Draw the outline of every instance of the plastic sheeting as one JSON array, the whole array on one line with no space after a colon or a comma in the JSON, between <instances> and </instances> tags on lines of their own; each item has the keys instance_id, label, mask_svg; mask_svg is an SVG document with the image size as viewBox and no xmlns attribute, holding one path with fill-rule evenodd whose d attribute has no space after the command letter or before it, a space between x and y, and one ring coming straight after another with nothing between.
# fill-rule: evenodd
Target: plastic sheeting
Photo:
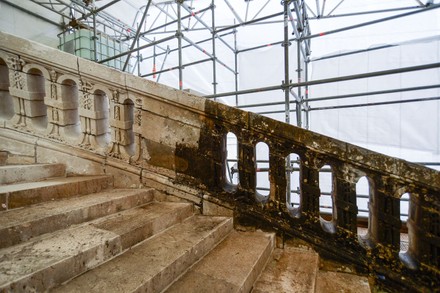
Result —
<instances>
[{"instance_id":1,"label":"plastic sheeting","mask_svg":"<svg viewBox=\"0 0 440 293\"><path fill-rule=\"evenodd\" d=\"M311 130L366 147L390 155L413 161L424 161L435 162L440 160L440 100L406 103L399 103L387 105L367 106L366 104L372 103L436 97L440 97L440 88L434 89L339 99L311 102L310 124ZM311 79L315 80L412 66L435 63L440 61L440 37L417 40L388 48L312 62L312 74ZM411 87L440 84L440 68L427 70L347 81L314 86L310 90L310 98L314 98ZM340 106L357 104L363 106L338 109L331 109Z\"/></svg>"}]
</instances>

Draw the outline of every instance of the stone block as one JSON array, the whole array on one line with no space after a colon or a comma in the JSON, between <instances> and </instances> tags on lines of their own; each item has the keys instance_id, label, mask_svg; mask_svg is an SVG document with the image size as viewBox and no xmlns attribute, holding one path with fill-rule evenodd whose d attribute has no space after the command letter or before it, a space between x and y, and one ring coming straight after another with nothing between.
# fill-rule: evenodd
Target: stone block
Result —
<instances>
[{"instance_id":1,"label":"stone block","mask_svg":"<svg viewBox=\"0 0 440 293\"><path fill-rule=\"evenodd\" d=\"M35 117L46 116L47 114L47 108L45 104L44 104L42 100L24 100L24 104L26 111L26 116L29 117Z\"/></svg>"},{"instance_id":2,"label":"stone block","mask_svg":"<svg viewBox=\"0 0 440 293\"><path fill-rule=\"evenodd\" d=\"M145 94L146 96L150 96L160 100L167 100L173 103L179 104L189 109L193 109L199 111L205 111L205 103L206 99L181 91L172 88L167 86L144 79L137 76L126 74L126 85L129 91L132 91L136 94Z\"/></svg>"},{"instance_id":3,"label":"stone block","mask_svg":"<svg viewBox=\"0 0 440 293\"><path fill-rule=\"evenodd\" d=\"M49 107L48 110L48 121L55 124L63 126L66 125L74 125L78 123L79 119L77 110L62 110L57 108Z\"/></svg>"},{"instance_id":4,"label":"stone block","mask_svg":"<svg viewBox=\"0 0 440 293\"><path fill-rule=\"evenodd\" d=\"M7 151L12 155L18 155L30 157L34 158L36 154L35 152L35 148L34 144L36 140L28 143L16 140L6 137L2 137L0 131L0 149ZM11 134L19 136L18 134L14 133ZM11 158L8 158L8 162L9 160Z\"/></svg>"},{"instance_id":5,"label":"stone block","mask_svg":"<svg viewBox=\"0 0 440 293\"><path fill-rule=\"evenodd\" d=\"M174 147L178 144L185 144L191 147L198 147L198 143L200 138L200 128L195 127L164 117L159 116L148 112L143 112L142 121L144 121L142 131L142 135L150 140L169 146Z\"/></svg>"},{"instance_id":6,"label":"stone block","mask_svg":"<svg viewBox=\"0 0 440 293\"><path fill-rule=\"evenodd\" d=\"M131 121L124 121L112 119L110 119L109 122L110 126L120 129L124 130L128 130L132 128L133 124Z\"/></svg>"},{"instance_id":7,"label":"stone block","mask_svg":"<svg viewBox=\"0 0 440 293\"><path fill-rule=\"evenodd\" d=\"M131 131L127 130L123 130L112 128L111 127L111 132L112 140L120 144L120 145L127 146L131 145L134 142L133 138L133 134Z\"/></svg>"},{"instance_id":8,"label":"stone block","mask_svg":"<svg viewBox=\"0 0 440 293\"><path fill-rule=\"evenodd\" d=\"M95 62L81 58L78 58L78 65L79 71L82 76L98 81L103 84L110 87L117 88L124 88L125 82L125 74L122 74L121 71L114 69L104 65L99 64Z\"/></svg>"},{"instance_id":9,"label":"stone block","mask_svg":"<svg viewBox=\"0 0 440 293\"><path fill-rule=\"evenodd\" d=\"M102 111L90 110L82 108L79 108L79 112L80 116L81 116L94 119L103 119L108 117L108 111Z\"/></svg>"},{"instance_id":10,"label":"stone block","mask_svg":"<svg viewBox=\"0 0 440 293\"><path fill-rule=\"evenodd\" d=\"M29 58L29 59L42 61L48 64L55 65L69 71L73 72L77 72L77 57L71 54L57 50L39 43L35 42L2 32L0 32L0 47L10 52L14 52L23 57Z\"/></svg>"},{"instance_id":11,"label":"stone block","mask_svg":"<svg viewBox=\"0 0 440 293\"><path fill-rule=\"evenodd\" d=\"M45 104L48 106L53 106L51 107L57 108L63 110L77 110L78 108L78 101L62 100L61 98L55 99L57 100L53 99L46 98L45 100Z\"/></svg>"},{"instance_id":12,"label":"stone block","mask_svg":"<svg viewBox=\"0 0 440 293\"><path fill-rule=\"evenodd\" d=\"M37 163L61 163L66 165L66 172L69 174L81 174L85 175L90 174L104 174L104 158L98 155L94 155L90 156L91 155L82 150L70 147L48 148L48 146L52 143L48 142L47 145L41 145L36 147L37 155Z\"/></svg>"}]
</instances>

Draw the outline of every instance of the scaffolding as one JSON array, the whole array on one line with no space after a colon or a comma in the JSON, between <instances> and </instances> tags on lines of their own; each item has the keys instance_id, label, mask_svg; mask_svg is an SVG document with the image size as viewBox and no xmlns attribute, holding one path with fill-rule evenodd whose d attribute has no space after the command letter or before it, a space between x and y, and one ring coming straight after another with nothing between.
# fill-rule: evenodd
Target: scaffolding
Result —
<instances>
[{"instance_id":1,"label":"scaffolding","mask_svg":"<svg viewBox=\"0 0 440 293\"><path fill-rule=\"evenodd\" d=\"M440 63L436 63L404 67L316 80L309 80L309 69L312 63L324 60L389 48L396 45L391 44L316 58L311 58L312 41L326 36L411 16L440 8L440 4L433 1L412 1L414 5L381 10L361 11L349 13L338 13L344 0L338 2L331 7L326 0L311 0L256 1L246 0L239 5L245 6L245 15L239 13L231 1L227 0L210 0L207 6L197 10L193 6L193 1L176 0L172 1L158 1L148 0L145 5L139 8L131 24L126 24L106 11L111 7L126 1L117 0L111 1L99 8L94 1L67 0L30 0L61 16L63 20L63 31L86 29L92 33L90 39L94 44L91 48L98 48L99 35L104 34L126 45L127 50L110 56L104 56L96 49L90 59L103 64L118 60L121 64L118 68L145 78L153 78L158 83L164 73L177 72L177 78L175 86L181 90L185 89L185 71L190 67L210 63L212 84L211 92L202 94L208 99L234 97L234 106L248 110L260 109L256 112L263 115L284 114L284 121L308 129L310 125L310 112L334 109L366 107L391 104L416 103L427 101L440 100L439 96L390 101L363 103L352 102L344 105L314 106L316 102L344 99L352 101L357 97L416 91L439 88L439 84L424 85L354 93L343 95L333 95L309 98L310 87L318 85L412 72L421 72L425 70L440 68ZM278 84L255 88L239 89L239 55L271 46L281 46L283 50L284 69L283 78ZM278 24L283 37L276 41L243 48L237 47L238 30L244 27L255 26L263 27L270 24ZM318 33L312 33L310 22L328 19L367 15L379 16L377 19ZM268 92L282 93L284 100L253 103L240 103L243 95ZM219 92L218 72L221 68L232 74L234 80L233 91ZM234 19L233 23L218 24L216 10L219 3L226 6ZM197 60L184 61L183 53L184 49L191 49L199 53ZM219 46L232 55L232 63L222 59L218 52ZM286 161L287 169L293 171L298 159L288 157ZM176 64L166 67L167 61L173 54L177 55ZM440 162L417 162L431 167L440 166ZM194 41L190 36L194 32L205 36ZM273 6L277 3L276 13L269 12L268 7ZM296 77L291 74L291 64L295 64ZM150 64L151 71L145 72L143 64ZM297 194L298 190L291 189L288 198ZM296 56L292 56L290 51L293 45L296 49ZM231 178L234 173L234 165L229 170ZM146 19L151 20L147 28ZM291 119L291 115L295 116L294 123ZM254 14L249 14L253 6ZM283 109L272 109L279 106ZM387 17L379 17L385 13Z\"/></svg>"},{"instance_id":2,"label":"scaffolding","mask_svg":"<svg viewBox=\"0 0 440 293\"><path fill-rule=\"evenodd\" d=\"M124 58L122 70L127 70L130 63L133 74L137 68L137 75L148 78L153 77L159 81L161 74L178 70L177 88L184 89L184 71L189 67L209 62L212 64L212 93L205 93L205 98L216 99L222 97L235 96L235 106L251 110L256 107L281 105L280 102L240 105L238 100L240 95L272 91L284 91L284 106L285 122L290 123L290 112L296 115L295 125L309 129L309 111L323 111L328 108L322 107L313 108L311 104L317 101L337 99L342 97L323 97L312 99L308 97L309 87L317 84L336 82L368 77L399 73L430 68L437 68L439 64L430 64L425 67L403 68L388 71L340 77L315 81L309 81L308 69L311 63L325 59L341 57L342 53L314 59L310 58L312 41L314 39L421 13L439 8L440 4L429 1L423 2L419 0L413 1L417 5L387 9L338 14L338 10L345 0L341 0L331 8L326 1L286 0L278 4L279 12L260 16L272 3L268 0L253 4L251 0L245 0L246 12L244 19L229 0L216 1L225 3L234 17L234 24L216 25L216 2L212 0L208 6L197 11L192 7L193 1L176 0L172 1L158 1L148 0L147 4L139 8L131 24L125 23L105 11L117 4L130 4L130 1L113 0L98 8L95 1L65 0L30 0L62 16L64 32L77 29L86 29L91 32L92 48L96 48L90 59L107 64L112 60ZM284 46L284 79L278 84L261 88L239 89L238 55L270 46ZM237 28L257 25L262 26L270 23L282 23L283 39L278 41L241 49L237 48ZM390 16L333 30L312 34L309 21L371 14L378 15L385 13L397 13ZM126 51L105 57L99 50L98 39L102 33L130 48ZM218 83L217 76L218 64L232 73L235 79L235 90L228 92L218 93L217 87ZM181 51L188 48L200 51L206 58L184 63ZM234 65L222 60L215 52L220 43L234 55ZM195 42L186 34L206 30L210 36ZM296 60L297 82L292 82L289 73L290 60ZM173 53L178 53L178 63L164 69L168 56ZM152 72L142 73L140 69L142 63L153 59ZM358 93L350 97L389 93L393 91L388 90L381 92ZM385 48L393 45L388 45L347 53L352 54ZM297 47L297 56L289 56L289 47L294 43ZM258 5L258 9L253 17L249 15L250 7ZM154 19L148 29L145 24L146 18ZM354 104L343 107L359 107L376 105ZM157 69L157 58L163 58L161 68ZM280 113L279 109L275 112L260 110L260 114ZM202 46L206 43L210 43L210 52ZM394 91L412 91L416 88L407 88ZM419 102L419 99L404 102ZM232 34L233 39L225 40ZM177 44L170 42L177 39ZM165 34L169 36L158 38ZM195 23L190 25L192 19Z\"/></svg>"}]
</instances>

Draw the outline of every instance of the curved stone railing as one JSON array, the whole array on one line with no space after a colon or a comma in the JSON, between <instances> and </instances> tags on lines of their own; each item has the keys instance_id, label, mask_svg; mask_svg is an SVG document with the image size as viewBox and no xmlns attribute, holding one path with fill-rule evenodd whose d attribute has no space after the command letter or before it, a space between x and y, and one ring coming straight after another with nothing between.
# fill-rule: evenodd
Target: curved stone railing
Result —
<instances>
[{"instance_id":1,"label":"curved stone railing","mask_svg":"<svg viewBox=\"0 0 440 293\"><path fill-rule=\"evenodd\" d=\"M36 161L65 162L71 172L79 173L102 172L116 175L116 185L127 186L139 183L154 187L163 194L172 194L192 201L206 213L210 203L233 211L237 221L250 220L277 229L280 233L299 237L309 242L323 255L350 263L360 271L375 274L378 281L395 289L436 290L440 274L440 174L436 171L376 153L327 137L264 117L210 101L123 73L29 41L0 33L0 147L26 149L35 156ZM356 182L365 175L370 183L368 234L358 235L357 219ZM269 146L270 191L267 196L260 195L256 188L256 145L261 141ZM299 157L300 183L300 205L294 208L287 205L287 178L286 157L293 153ZM320 168L325 165L331 167L333 186L331 195L333 203L331 219L323 217L319 210L320 187L319 182ZM238 164L239 184L233 185L227 177L226 138L228 133L235 133L238 143ZM400 249L400 196L409 193L409 215L408 222L409 248L404 253Z\"/></svg>"}]
</instances>

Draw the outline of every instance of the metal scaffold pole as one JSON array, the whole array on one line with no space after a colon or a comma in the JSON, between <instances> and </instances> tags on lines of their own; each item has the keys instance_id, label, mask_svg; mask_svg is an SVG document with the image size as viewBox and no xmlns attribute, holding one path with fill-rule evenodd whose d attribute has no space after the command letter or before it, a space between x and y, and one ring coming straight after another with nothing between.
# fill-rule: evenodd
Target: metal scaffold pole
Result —
<instances>
[{"instance_id":1,"label":"metal scaffold pole","mask_svg":"<svg viewBox=\"0 0 440 293\"><path fill-rule=\"evenodd\" d=\"M179 72L179 89L182 90L183 88L183 70L182 65L183 61L182 54L182 40L181 21L181 6L183 2L183 0L177 0L177 7L178 27L177 31L178 45L178 52Z\"/></svg>"},{"instance_id":2,"label":"metal scaffold pole","mask_svg":"<svg viewBox=\"0 0 440 293\"><path fill-rule=\"evenodd\" d=\"M289 37L289 32L288 28L289 24L289 16L288 12L290 3L290 0L286 0L282 2L284 6L284 44L283 42L284 50L284 82L283 80L285 99L285 122L290 124L290 90L289 83L290 85L289 66L289 48L290 44ZM290 207L291 199L291 194L290 189L291 191L290 168L290 155L288 155L286 159L286 204Z\"/></svg>"},{"instance_id":3,"label":"metal scaffold pole","mask_svg":"<svg viewBox=\"0 0 440 293\"><path fill-rule=\"evenodd\" d=\"M217 81L216 62L217 64L216 55L216 44L215 39L216 41L215 24L215 9L214 0L212 0L211 6L212 12L212 49L213 61L212 59L213 67L213 93L216 94L217 92Z\"/></svg>"}]
</instances>

